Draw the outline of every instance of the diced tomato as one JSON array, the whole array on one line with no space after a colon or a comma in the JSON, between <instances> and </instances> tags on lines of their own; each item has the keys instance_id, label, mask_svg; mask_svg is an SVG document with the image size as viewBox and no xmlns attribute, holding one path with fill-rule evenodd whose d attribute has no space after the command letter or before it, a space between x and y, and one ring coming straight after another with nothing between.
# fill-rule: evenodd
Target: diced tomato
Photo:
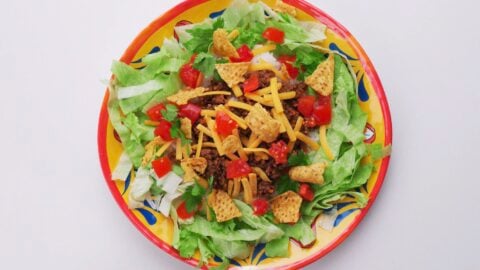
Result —
<instances>
[{"instance_id":1,"label":"diced tomato","mask_svg":"<svg viewBox=\"0 0 480 270\"><path fill-rule=\"evenodd\" d=\"M188 103L188 104L180 106L179 113L177 114L181 117L185 117L190 119L192 123L192 124L197 121L200 116L201 112L201 107L198 106L194 104Z\"/></svg>"},{"instance_id":2,"label":"diced tomato","mask_svg":"<svg viewBox=\"0 0 480 270\"><path fill-rule=\"evenodd\" d=\"M152 165L153 169L158 177L162 177L168 173L172 170L172 165L170 159L167 157L163 157L152 161Z\"/></svg>"},{"instance_id":3,"label":"diced tomato","mask_svg":"<svg viewBox=\"0 0 480 270\"><path fill-rule=\"evenodd\" d=\"M179 74L182 81L185 85L191 88L196 88L198 84L199 86L199 79L201 84L201 72L194 68L193 65L196 55L193 55L190 61L182 66L179 71Z\"/></svg>"},{"instance_id":4,"label":"diced tomato","mask_svg":"<svg viewBox=\"0 0 480 270\"><path fill-rule=\"evenodd\" d=\"M216 116L216 130L218 134L225 136L231 135L234 129L237 127L237 123L226 113L222 111L217 111Z\"/></svg>"},{"instance_id":5,"label":"diced tomato","mask_svg":"<svg viewBox=\"0 0 480 270\"><path fill-rule=\"evenodd\" d=\"M165 104L161 103L159 104L154 106L147 111L147 114L151 120L156 121L160 121L162 118L163 120L162 111L166 109Z\"/></svg>"},{"instance_id":6,"label":"diced tomato","mask_svg":"<svg viewBox=\"0 0 480 270\"><path fill-rule=\"evenodd\" d=\"M291 56L285 55L281 56L278 59L279 62L285 64L287 71L292 79L296 79L299 73L299 70L293 65L296 61L296 56L294 55Z\"/></svg>"},{"instance_id":7,"label":"diced tomato","mask_svg":"<svg viewBox=\"0 0 480 270\"><path fill-rule=\"evenodd\" d=\"M313 117L318 125L325 125L330 123L331 121L332 115L331 100L331 96L324 96L320 95L317 101L314 106L313 113Z\"/></svg>"},{"instance_id":8,"label":"diced tomato","mask_svg":"<svg viewBox=\"0 0 480 270\"><path fill-rule=\"evenodd\" d=\"M252 202L252 206L254 211L254 214L258 216L261 216L267 213L268 212L269 204L267 200L262 198L257 198Z\"/></svg>"},{"instance_id":9,"label":"diced tomato","mask_svg":"<svg viewBox=\"0 0 480 270\"><path fill-rule=\"evenodd\" d=\"M171 123L163 119L159 121L159 124L154 131L154 133L156 136L160 136L164 141L171 141L174 139L171 137L170 130L172 126Z\"/></svg>"},{"instance_id":10,"label":"diced tomato","mask_svg":"<svg viewBox=\"0 0 480 270\"><path fill-rule=\"evenodd\" d=\"M312 115L312 117L309 117L305 118L304 123L305 127L312 128L317 126L317 124L315 120Z\"/></svg>"},{"instance_id":11,"label":"diced tomato","mask_svg":"<svg viewBox=\"0 0 480 270\"><path fill-rule=\"evenodd\" d=\"M232 179L245 176L246 176L253 171L247 162L241 159L237 159L229 162L227 162L226 170L227 176L228 179Z\"/></svg>"},{"instance_id":12,"label":"diced tomato","mask_svg":"<svg viewBox=\"0 0 480 270\"><path fill-rule=\"evenodd\" d=\"M269 27L263 32L262 36L266 39L272 41L276 43L283 43L284 41L285 33L279 29L273 27Z\"/></svg>"},{"instance_id":13,"label":"diced tomato","mask_svg":"<svg viewBox=\"0 0 480 270\"><path fill-rule=\"evenodd\" d=\"M178 217L183 220L188 219L194 216L195 212L196 211L190 212L188 212L186 207L186 203L184 200L176 209Z\"/></svg>"},{"instance_id":14,"label":"diced tomato","mask_svg":"<svg viewBox=\"0 0 480 270\"><path fill-rule=\"evenodd\" d=\"M299 195L304 199L308 201L312 201L314 198L314 193L312 189L309 184L302 183L299 188Z\"/></svg>"},{"instance_id":15,"label":"diced tomato","mask_svg":"<svg viewBox=\"0 0 480 270\"><path fill-rule=\"evenodd\" d=\"M274 159L277 164L283 164L287 163L287 157L288 149L287 144L282 140L277 141L279 142L272 143L269 149L269 152Z\"/></svg>"},{"instance_id":16,"label":"diced tomato","mask_svg":"<svg viewBox=\"0 0 480 270\"><path fill-rule=\"evenodd\" d=\"M248 46L244 44L245 45L243 45L237 49L238 55L239 53L239 58L237 58L231 57L230 60L232 62L247 62L251 61L254 56L252 52Z\"/></svg>"},{"instance_id":17,"label":"diced tomato","mask_svg":"<svg viewBox=\"0 0 480 270\"><path fill-rule=\"evenodd\" d=\"M303 116L308 117L312 116L314 107L315 99L315 97L313 96L303 96L298 99L298 106L297 108L298 110Z\"/></svg>"},{"instance_id":18,"label":"diced tomato","mask_svg":"<svg viewBox=\"0 0 480 270\"><path fill-rule=\"evenodd\" d=\"M259 79L257 73L252 73L249 78L245 81L243 85L243 89L244 93L249 93L254 91L258 89L259 85Z\"/></svg>"}]
</instances>

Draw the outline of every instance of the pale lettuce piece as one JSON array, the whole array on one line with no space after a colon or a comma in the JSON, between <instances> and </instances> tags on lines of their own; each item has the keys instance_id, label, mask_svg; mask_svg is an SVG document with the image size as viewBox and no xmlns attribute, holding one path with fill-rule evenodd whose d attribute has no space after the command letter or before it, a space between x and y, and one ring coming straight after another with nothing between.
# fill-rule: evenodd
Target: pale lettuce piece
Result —
<instances>
[{"instance_id":1,"label":"pale lettuce piece","mask_svg":"<svg viewBox=\"0 0 480 270\"><path fill-rule=\"evenodd\" d=\"M264 9L262 5L258 3L250 3L246 0L235 0L224 12L221 17L223 18L224 22L224 26L226 30L231 30L237 27L242 26L246 24L253 24L257 22L264 23L265 21Z\"/></svg>"},{"instance_id":2,"label":"pale lettuce piece","mask_svg":"<svg viewBox=\"0 0 480 270\"><path fill-rule=\"evenodd\" d=\"M142 111L143 112L145 112L152 107L160 103L165 101L167 97L172 95L178 92L182 86L178 73L172 73L168 75L164 74L158 75L161 77L165 77L166 81L166 83L163 88L159 91L143 106Z\"/></svg>"},{"instance_id":3,"label":"pale lettuce piece","mask_svg":"<svg viewBox=\"0 0 480 270\"><path fill-rule=\"evenodd\" d=\"M130 86L124 87L118 87L118 93L117 95L118 99L125 99L138 96L161 89L163 85L163 82L159 80L150 80L143 84L139 85Z\"/></svg>"},{"instance_id":4,"label":"pale lettuce piece","mask_svg":"<svg viewBox=\"0 0 480 270\"><path fill-rule=\"evenodd\" d=\"M165 194L161 200L159 207L156 210L163 214L166 217L170 216L169 215L173 200L174 200L182 195L182 193L178 192L176 192L171 194L169 193Z\"/></svg>"},{"instance_id":5,"label":"pale lettuce piece","mask_svg":"<svg viewBox=\"0 0 480 270\"><path fill-rule=\"evenodd\" d=\"M245 203L239 200L233 200L239 209L242 213L242 215L239 219L247 224L253 228L259 230L264 231L264 233L260 239L260 242L264 243L280 237L285 233L281 229L269 221L264 217L254 215L253 211L251 207Z\"/></svg>"},{"instance_id":6,"label":"pale lettuce piece","mask_svg":"<svg viewBox=\"0 0 480 270\"><path fill-rule=\"evenodd\" d=\"M109 115L110 120L117 133L121 139L124 150L130 158L134 166L136 167L140 166L142 158L145 152L144 148L141 142L137 140L132 137L132 133L129 128L124 125L122 121L122 117L120 113L120 109L116 97L116 92L111 90L110 91L110 99L107 107ZM111 86L110 89L114 89Z\"/></svg>"},{"instance_id":7,"label":"pale lettuce piece","mask_svg":"<svg viewBox=\"0 0 480 270\"><path fill-rule=\"evenodd\" d=\"M306 37L305 42L310 42L314 43L316 42L320 42L326 39L325 30L326 32L326 26L318 22L310 21L307 21L303 22L299 22L300 26L305 30L307 34L307 39Z\"/></svg>"},{"instance_id":8,"label":"pale lettuce piece","mask_svg":"<svg viewBox=\"0 0 480 270\"><path fill-rule=\"evenodd\" d=\"M160 180L159 181L161 184L161 188L166 192L169 194L173 194L177 192L178 189L180 184L182 183L183 179L173 172L169 172L167 175Z\"/></svg>"},{"instance_id":9,"label":"pale lettuce piece","mask_svg":"<svg viewBox=\"0 0 480 270\"><path fill-rule=\"evenodd\" d=\"M146 196L149 192L150 188L153 183L153 180L150 176L150 171L142 167L137 170L135 177L132 181L131 185L131 189L129 195L129 206L131 209L135 208L139 208L143 207L143 201L145 200Z\"/></svg>"},{"instance_id":10,"label":"pale lettuce piece","mask_svg":"<svg viewBox=\"0 0 480 270\"><path fill-rule=\"evenodd\" d=\"M250 249L248 244L244 241L231 241L221 240L213 237L212 241L213 243L216 247L225 257L230 258L244 259L248 257L250 253Z\"/></svg>"},{"instance_id":11,"label":"pale lettuce piece","mask_svg":"<svg viewBox=\"0 0 480 270\"><path fill-rule=\"evenodd\" d=\"M200 235L228 241L256 241L260 239L264 235L264 231L260 230L246 229L241 229L233 231L225 229L223 230L219 228L213 226L213 222L208 221L202 217L197 216L192 224L185 226L185 229Z\"/></svg>"},{"instance_id":12,"label":"pale lettuce piece","mask_svg":"<svg viewBox=\"0 0 480 270\"><path fill-rule=\"evenodd\" d=\"M111 179L114 180L125 181L128 177L130 174L133 165L127 153L123 151L116 166L112 173Z\"/></svg>"},{"instance_id":13,"label":"pale lettuce piece","mask_svg":"<svg viewBox=\"0 0 480 270\"><path fill-rule=\"evenodd\" d=\"M123 121L124 125L131 131L131 139L135 140L139 142L145 142L150 141L154 139L154 127L148 126L144 124L143 125L143 121L133 113L128 113Z\"/></svg>"},{"instance_id":14,"label":"pale lettuce piece","mask_svg":"<svg viewBox=\"0 0 480 270\"><path fill-rule=\"evenodd\" d=\"M115 79L119 86L125 86L138 85L146 82L151 79L140 71L132 67L131 66L120 61L113 61L111 67L111 72L115 75Z\"/></svg>"},{"instance_id":15,"label":"pale lettuce piece","mask_svg":"<svg viewBox=\"0 0 480 270\"><path fill-rule=\"evenodd\" d=\"M253 57L251 61L254 64L259 64L263 61L262 60L273 65L277 70L280 70L281 66L281 63L277 60L273 54L269 52L265 52L265 53L260 54Z\"/></svg>"},{"instance_id":16,"label":"pale lettuce piece","mask_svg":"<svg viewBox=\"0 0 480 270\"><path fill-rule=\"evenodd\" d=\"M321 228L326 231L330 232L332 231L334 227L335 221L338 215L337 207L335 205L333 208L328 211L323 212L319 217L316 223L317 228Z\"/></svg>"}]
</instances>

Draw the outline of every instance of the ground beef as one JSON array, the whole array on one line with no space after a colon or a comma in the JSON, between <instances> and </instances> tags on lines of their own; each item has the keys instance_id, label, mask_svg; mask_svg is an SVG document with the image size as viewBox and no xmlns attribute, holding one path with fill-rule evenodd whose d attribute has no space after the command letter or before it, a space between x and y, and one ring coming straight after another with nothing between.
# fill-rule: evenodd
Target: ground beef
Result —
<instances>
[{"instance_id":1,"label":"ground beef","mask_svg":"<svg viewBox=\"0 0 480 270\"><path fill-rule=\"evenodd\" d=\"M210 91L226 91L230 90L230 89L227 84L223 81L214 81L212 80L209 87L210 89Z\"/></svg>"},{"instance_id":2,"label":"ground beef","mask_svg":"<svg viewBox=\"0 0 480 270\"><path fill-rule=\"evenodd\" d=\"M284 101L282 102L283 106L285 115L289 121L292 127L294 127L298 118L300 115L299 111L297 109L298 104L297 101L291 101L293 102L285 101Z\"/></svg>"},{"instance_id":3,"label":"ground beef","mask_svg":"<svg viewBox=\"0 0 480 270\"><path fill-rule=\"evenodd\" d=\"M176 160L176 150L172 147L168 147L166 151L165 152L164 156L168 157L169 159L169 160L173 161Z\"/></svg>"},{"instance_id":4,"label":"ground beef","mask_svg":"<svg viewBox=\"0 0 480 270\"><path fill-rule=\"evenodd\" d=\"M275 187L273 184L273 183L265 181L260 181L258 184L257 189L257 193L259 197L270 197L275 191Z\"/></svg>"},{"instance_id":5,"label":"ground beef","mask_svg":"<svg viewBox=\"0 0 480 270\"><path fill-rule=\"evenodd\" d=\"M226 167L225 167L227 159L224 157L220 157L216 149L201 149L201 157L204 157L207 161L207 167L204 174L201 176L208 180L212 175L214 180L213 185L215 189L219 189L227 191L228 185L228 181L226 177Z\"/></svg>"},{"instance_id":6,"label":"ground beef","mask_svg":"<svg viewBox=\"0 0 480 270\"><path fill-rule=\"evenodd\" d=\"M258 167L265 171L265 172L270 179L274 181L275 180L281 177L285 170L288 166L285 164L276 164L275 160L274 159L270 157L266 160L263 160L255 158L255 155L250 155L249 158L248 162L250 166L254 167Z\"/></svg>"},{"instance_id":7,"label":"ground beef","mask_svg":"<svg viewBox=\"0 0 480 270\"><path fill-rule=\"evenodd\" d=\"M251 75L255 74L258 76L259 82L259 89L267 87L270 85L270 79L274 77L275 77L275 73L269 70L262 70L260 71L256 71L245 74L245 79L248 79Z\"/></svg>"},{"instance_id":8,"label":"ground beef","mask_svg":"<svg viewBox=\"0 0 480 270\"><path fill-rule=\"evenodd\" d=\"M227 100L225 96L226 95L212 95L214 96L210 96L198 97L190 100L190 103L192 103L198 106L202 107L202 109L213 109L217 105L221 105L225 104Z\"/></svg>"},{"instance_id":9,"label":"ground beef","mask_svg":"<svg viewBox=\"0 0 480 270\"><path fill-rule=\"evenodd\" d=\"M279 90L279 93L286 92L294 91L296 92L296 96L297 98L305 95L306 92L308 87L305 83L296 81L287 81L289 82L284 82L283 81L282 86Z\"/></svg>"}]
</instances>

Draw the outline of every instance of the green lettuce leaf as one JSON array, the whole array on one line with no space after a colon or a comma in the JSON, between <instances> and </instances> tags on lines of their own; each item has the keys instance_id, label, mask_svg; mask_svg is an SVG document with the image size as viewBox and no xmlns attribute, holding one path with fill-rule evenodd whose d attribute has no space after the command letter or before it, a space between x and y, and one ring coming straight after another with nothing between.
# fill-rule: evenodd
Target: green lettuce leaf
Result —
<instances>
[{"instance_id":1,"label":"green lettuce leaf","mask_svg":"<svg viewBox=\"0 0 480 270\"><path fill-rule=\"evenodd\" d=\"M211 221L211 223L202 217L197 216L192 224L185 226L185 229L198 234L222 240L231 241L256 241L260 239L264 235L264 231L260 230L246 229L233 230L224 224Z\"/></svg>"},{"instance_id":2,"label":"green lettuce leaf","mask_svg":"<svg viewBox=\"0 0 480 270\"><path fill-rule=\"evenodd\" d=\"M290 241L289 243L289 239L288 235L280 238L271 241L266 244L265 248L265 252L267 256L271 258L274 257L288 257L289 252L288 252Z\"/></svg>"},{"instance_id":3,"label":"green lettuce leaf","mask_svg":"<svg viewBox=\"0 0 480 270\"><path fill-rule=\"evenodd\" d=\"M285 236L292 238L298 241L304 245L306 246L316 240L316 236L313 230L309 224L312 222L308 223L302 218L295 224L294 225L282 224L281 228L285 231Z\"/></svg>"},{"instance_id":4,"label":"green lettuce leaf","mask_svg":"<svg viewBox=\"0 0 480 270\"><path fill-rule=\"evenodd\" d=\"M243 202L238 200L233 200L239 209L242 213L242 215L239 219L254 229L261 231L263 231L263 234L259 240L261 242L268 242L274 239L281 237L284 233L281 229L263 217L254 215L252 208Z\"/></svg>"},{"instance_id":5,"label":"green lettuce leaf","mask_svg":"<svg viewBox=\"0 0 480 270\"><path fill-rule=\"evenodd\" d=\"M208 50L213 41L213 33L216 29L224 27L224 23L223 18L220 17L213 21L209 20L205 22L198 24L192 28L185 31L190 35L190 38L186 40L183 44L185 48L189 51L193 53L208 52Z\"/></svg>"},{"instance_id":6,"label":"green lettuce leaf","mask_svg":"<svg viewBox=\"0 0 480 270\"><path fill-rule=\"evenodd\" d=\"M218 251L226 257L231 258L244 259L249 256L250 252L250 248L246 241L228 241L215 238L213 238L212 241Z\"/></svg>"},{"instance_id":7,"label":"green lettuce leaf","mask_svg":"<svg viewBox=\"0 0 480 270\"><path fill-rule=\"evenodd\" d=\"M198 247L199 241L198 243L199 238L196 234L190 231L186 230L181 230L180 232L180 236L178 244L178 250L181 257L185 258L189 258L193 257L194 254Z\"/></svg>"}]
</instances>

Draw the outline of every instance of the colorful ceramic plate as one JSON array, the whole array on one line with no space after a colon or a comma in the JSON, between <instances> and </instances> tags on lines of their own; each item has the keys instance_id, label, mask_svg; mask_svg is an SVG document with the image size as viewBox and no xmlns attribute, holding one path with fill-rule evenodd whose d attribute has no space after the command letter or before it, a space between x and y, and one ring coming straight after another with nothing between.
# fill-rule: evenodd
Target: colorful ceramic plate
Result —
<instances>
[{"instance_id":1,"label":"colorful ceramic plate","mask_svg":"<svg viewBox=\"0 0 480 270\"><path fill-rule=\"evenodd\" d=\"M345 55L350 61L357 75L358 93L360 104L363 110L368 113L368 122L365 134L367 143L380 143L388 146L392 141L392 131L390 115L387 101L380 81L371 62L364 51L354 37L341 25L321 10L302 0L283 0L289 4L295 6L299 11L298 19L303 20L317 20L328 26L327 39L322 45ZM375 164L376 170L361 191L368 194L370 198L368 205L361 210L354 202L346 200L338 205L339 214L336 218L333 229L330 233L322 229L316 229L317 240L313 246L307 249L303 249L296 243L291 245L290 258L267 258L265 254L264 245L259 245L254 248L250 257L245 260L231 260L231 267L258 266L254 269L297 269L317 260L332 250L344 240L356 227L363 218L376 198L385 176L389 161L388 157ZM122 150L122 145L116 137L108 116L107 109L108 92L107 91L101 110L99 122L98 141L100 160L106 182L119 206L136 227L150 240L156 245L173 256L193 265L197 265L197 259L184 260L180 258L176 250L171 246L172 240L172 221L165 218L159 213L149 208L130 210L127 205L127 197L130 180L124 182L111 180L111 171L116 165ZM187 24L199 22L208 17L213 18L220 15L225 8L230 4L231 0L189 0L181 3L151 23L147 28L143 30L127 49L120 61L131 63L134 67L141 64L142 56L158 51L164 38L173 36L175 25ZM263 0L269 5L273 6L276 0Z\"/></svg>"}]
</instances>

